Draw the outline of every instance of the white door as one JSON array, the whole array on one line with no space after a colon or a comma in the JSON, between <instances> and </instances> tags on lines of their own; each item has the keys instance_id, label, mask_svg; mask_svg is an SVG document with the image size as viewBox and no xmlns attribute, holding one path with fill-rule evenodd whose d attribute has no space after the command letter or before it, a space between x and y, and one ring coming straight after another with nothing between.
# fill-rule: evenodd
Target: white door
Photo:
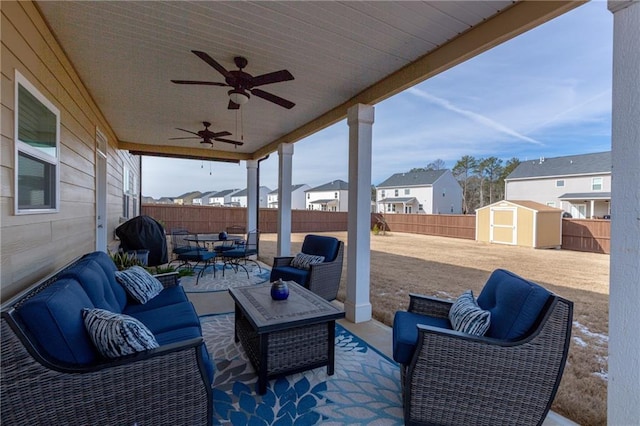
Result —
<instances>
[{"instance_id":1,"label":"white door","mask_svg":"<svg viewBox=\"0 0 640 426\"><path fill-rule=\"evenodd\" d=\"M571 207L571 214L573 218L581 219L585 219L586 217L586 204L572 204Z\"/></svg>"},{"instance_id":2,"label":"white door","mask_svg":"<svg viewBox=\"0 0 640 426\"><path fill-rule=\"evenodd\" d=\"M96 188L95 195L96 217L96 250L107 252L107 227L106 206L107 184L107 140L103 133L96 129L96 176L95 180Z\"/></svg>"}]
</instances>

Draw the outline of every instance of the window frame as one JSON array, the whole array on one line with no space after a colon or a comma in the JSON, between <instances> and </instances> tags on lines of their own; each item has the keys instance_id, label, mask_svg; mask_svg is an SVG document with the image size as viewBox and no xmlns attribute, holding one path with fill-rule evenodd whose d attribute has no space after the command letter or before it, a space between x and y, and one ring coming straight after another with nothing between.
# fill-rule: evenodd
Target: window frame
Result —
<instances>
[{"instance_id":1,"label":"window frame","mask_svg":"<svg viewBox=\"0 0 640 426\"><path fill-rule=\"evenodd\" d=\"M604 183L604 178L602 177L592 177L591 182L591 190L594 191L603 191ZM597 189L595 188L596 182L597 181L599 181L598 186L599 184L599 188Z\"/></svg>"},{"instance_id":2,"label":"window frame","mask_svg":"<svg viewBox=\"0 0 640 426\"><path fill-rule=\"evenodd\" d=\"M24 76L17 69L15 70L14 91L14 181L13 187L14 193L14 212L16 215L59 213L60 209L60 147L61 143L60 136L61 125L60 114L60 110L39 90ZM55 116L55 158L39 149L33 147L19 138L19 124L20 114L19 105L20 97L19 99L20 85L26 90L51 113ZM52 185L50 197L54 206L49 208L31 207L20 207L19 201L20 197L19 188L19 161L21 154L49 166L54 167L53 176L53 182L48 182L48 185Z\"/></svg>"},{"instance_id":3,"label":"window frame","mask_svg":"<svg viewBox=\"0 0 640 426\"><path fill-rule=\"evenodd\" d=\"M557 179L555 182L555 187L559 188L560 187L565 187L565 180L563 179Z\"/></svg>"}]
</instances>

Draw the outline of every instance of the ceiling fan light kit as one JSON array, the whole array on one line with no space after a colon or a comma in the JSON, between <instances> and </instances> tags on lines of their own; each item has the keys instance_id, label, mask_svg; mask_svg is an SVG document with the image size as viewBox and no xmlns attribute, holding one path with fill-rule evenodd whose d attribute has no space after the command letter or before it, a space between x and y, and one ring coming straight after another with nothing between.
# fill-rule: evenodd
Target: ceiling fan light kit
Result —
<instances>
[{"instance_id":1,"label":"ceiling fan light kit","mask_svg":"<svg viewBox=\"0 0 640 426\"><path fill-rule=\"evenodd\" d=\"M234 103L238 105L242 105L246 104L249 100L250 97L249 94L241 90L235 89L231 89L233 90L228 91L228 93L230 100Z\"/></svg>"}]
</instances>

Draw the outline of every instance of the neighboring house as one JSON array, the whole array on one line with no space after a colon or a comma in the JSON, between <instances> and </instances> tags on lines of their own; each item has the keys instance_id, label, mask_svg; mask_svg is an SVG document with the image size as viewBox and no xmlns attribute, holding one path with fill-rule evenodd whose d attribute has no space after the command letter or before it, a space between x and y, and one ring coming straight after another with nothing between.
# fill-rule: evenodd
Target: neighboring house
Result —
<instances>
[{"instance_id":1,"label":"neighboring house","mask_svg":"<svg viewBox=\"0 0 640 426\"><path fill-rule=\"evenodd\" d=\"M550 158L521 162L505 180L505 200L531 200L548 206L560 208L566 212L570 213L573 218L595 218L610 215L611 185L611 171L612 167L611 152L605 152Z\"/></svg>"},{"instance_id":2,"label":"neighboring house","mask_svg":"<svg viewBox=\"0 0 640 426\"><path fill-rule=\"evenodd\" d=\"M169 197L162 197L156 202L159 204L173 204L173 199Z\"/></svg>"},{"instance_id":3,"label":"neighboring house","mask_svg":"<svg viewBox=\"0 0 640 426\"><path fill-rule=\"evenodd\" d=\"M295 210L295 209L302 210L306 209L305 195L305 191L306 191L312 188L306 184L298 184L292 186L291 197L291 208ZM279 208L278 193L278 188L268 194L267 201L267 208Z\"/></svg>"},{"instance_id":4,"label":"neighboring house","mask_svg":"<svg viewBox=\"0 0 640 426\"><path fill-rule=\"evenodd\" d=\"M399 173L393 175L378 185L376 189L376 196L378 213L451 214L462 214L462 189L449 169L443 170L433 170Z\"/></svg>"},{"instance_id":5,"label":"neighboring house","mask_svg":"<svg viewBox=\"0 0 640 426\"><path fill-rule=\"evenodd\" d=\"M246 188L231 195L231 205L246 208L248 204L247 190ZM265 186L260 186L259 191L259 201L258 206L261 208L266 208L268 195L271 191L271 189Z\"/></svg>"},{"instance_id":6,"label":"neighboring house","mask_svg":"<svg viewBox=\"0 0 640 426\"><path fill-rule=\"evenodd\" d=\"M305 209L310 210L335 211L341 211L346 212L348 207L348 183L341 180L335 180L325 184L305 191L306 196Z\"/></svg>"},{"instance_id":7,"label":"neighboring house","mask_svg":"<svg viewBox=\"0 0 640 426\"><path fill-rule=\"evenodd\" d=\"M214 195L220 191L210 191L204 193L199 197L193 199L192 202L193 205L207 206L210 205L209 202L210 197Z\"/></svg>"},{"instance_id":8,"label":"neighboring house","mask_svg":"<svg viewBox=\"0 0 640 426\"><path fill-rule=\"evenodd\" d=\"M174 204L184 205L188 205L193 203L193 199L201 197L202 193L199 191L192 191L183 194L177 197L174 197L173 200Z\"/></svg>"},{"instance_id":9,"label":"neighboring house","mask_svg":"<svg viewBox=\"0 0 640 426\"><path fill-rule=\"evenodd\" d=\"M226 189L228 190L223 190L216 193L209 197L209 201L208 204L214 206L231 206L232 200L231 201L232 195L239 191L239 189Z\"/></svg>"},{"instance_id":10,"label":"neighboring house","mask_svg":"<svg viewBox=\"0 0 640 426\"><path fill-rule=\"evenodd\" d=\"M152 197L146 196L142 196L141 199L141 203L144 204L157 204L157 201Z\"/></svg>"}]
</instances>

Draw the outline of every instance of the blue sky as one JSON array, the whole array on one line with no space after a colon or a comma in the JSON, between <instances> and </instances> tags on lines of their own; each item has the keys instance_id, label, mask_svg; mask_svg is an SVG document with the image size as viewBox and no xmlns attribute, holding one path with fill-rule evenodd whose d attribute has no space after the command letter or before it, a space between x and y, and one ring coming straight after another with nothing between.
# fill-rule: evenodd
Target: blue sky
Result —
<instances>
[{"instance_id":1,"label":"blue sky","mask_svg":"<svg viewBox=\"0 0 640 426\"><path fill-rule=\"evenodd\" d=\"M589 3L376 105L373 132L372 184L378 184L393 174L424 166L437 159L444 160L447 168L452 168L463 155L482 157L495 156L505 161L515 156L521 160L606 151L611 150L611 87L613 15L607 10L606 0ZM246 187L246 168L243 161L240 165L147 157L143 157L142 192L144 196L176 196L192 190L207 191ZM293 184L306 183L313 187L338 179L348 180L348 129L346 121L342 121L295 144L293 160ZM278 156L275 152L261 164L261 184L273 189L277 188Z\"/></svg>"}]
</instances>

